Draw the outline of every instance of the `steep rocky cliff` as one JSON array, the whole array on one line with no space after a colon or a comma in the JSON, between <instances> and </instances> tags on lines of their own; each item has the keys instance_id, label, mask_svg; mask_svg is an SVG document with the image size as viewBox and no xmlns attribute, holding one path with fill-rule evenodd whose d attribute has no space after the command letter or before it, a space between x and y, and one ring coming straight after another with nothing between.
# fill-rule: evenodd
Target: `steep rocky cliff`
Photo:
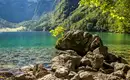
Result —
<instances>
[{"instance_id":1,"label":"steep rocky cliff","mask_svg":"<svg viewBox=\"0 0 130 80\"><path fill-rule=\"evenodd\" d=\"M19 22L27 20L31 20L32 18L35 19L42 15L44 13L51 11L53 7L52 5L54 1L55 0L0 0L0 18L2 18L8 21L13 22Z\"/></svg>"}]
</instances>

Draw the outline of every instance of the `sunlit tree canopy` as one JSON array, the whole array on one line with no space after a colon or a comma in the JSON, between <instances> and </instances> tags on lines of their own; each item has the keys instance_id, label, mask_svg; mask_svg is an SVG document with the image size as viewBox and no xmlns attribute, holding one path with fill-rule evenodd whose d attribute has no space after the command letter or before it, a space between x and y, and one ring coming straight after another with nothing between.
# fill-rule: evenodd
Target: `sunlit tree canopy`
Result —
<instances>
[{"instance_id":1,"label":"sunlit tree canopy","mask_svg":"<svg viewBox=\"0 0 130 80\"><path fill-rule=\"evenodd\" d=\"M86 6L86 5L90 7L91 8L100 8L98 9L102 10L102 14L103 14L107 13L110 18L109 17L108 23L111 23L110 19L113 20L113 25L110 26L112 27L116 27L117 31L120 32L128 32L130 29L130 13L129 15L130 11L130 7L129 9L130 5L130 0L80 0L80 6Z\"/></svg>"}]
</instances>

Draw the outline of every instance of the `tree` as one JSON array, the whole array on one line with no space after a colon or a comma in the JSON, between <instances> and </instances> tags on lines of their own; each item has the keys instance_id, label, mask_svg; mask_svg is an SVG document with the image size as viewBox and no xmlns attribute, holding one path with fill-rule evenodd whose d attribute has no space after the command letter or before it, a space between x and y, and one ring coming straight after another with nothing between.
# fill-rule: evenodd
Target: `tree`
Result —
<instances>
[{"instance_id":1,"label":"tree","mask_svg":"<svg viewBox=\"0 0 130 80\"><path fill-rule=\"evenodd\" d=\"M90 7L90 8L95 7L93 8L98 8L102 11L102 15L103 14L107 13L109 17L107 20L110 25L109 27L113 28L113 30L114 28L116 32L125 32L130 33L130 13L129 15L130 11L130 7L129 9L130 5L130 0L80 0L80 6L84 6L86 5Z\"/></svg>"}]
</instances>

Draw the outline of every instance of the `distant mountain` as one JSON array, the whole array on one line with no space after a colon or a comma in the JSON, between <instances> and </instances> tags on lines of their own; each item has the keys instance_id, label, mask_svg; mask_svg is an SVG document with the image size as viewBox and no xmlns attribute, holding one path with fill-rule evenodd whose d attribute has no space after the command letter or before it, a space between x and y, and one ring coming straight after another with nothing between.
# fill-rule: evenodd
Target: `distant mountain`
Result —
<instances>
[{"instance_id":1,"label":"distant mountain","mask_svg":"<svg viewBox=\"0 0 130 80\"><path fill-rule=\"evenodd\" d=\"M0 0L0 18L4 19L11 22L18 22L25 21L33 19L37 19L38 18L44 13L46 13L52 10L53 8L53 2L54 4L55 0Z\"/></svg>"},{"instance_id":2,"label":"distant mountain","mask_svg":"<svg viewBox=\"0 0 130 80\"><path fill-rule=\"evenodd\" d=\"M0 18L0 28L15 28L16 26L16 24L12 23Z\"/></svg>"},{"instance_id":3,"label":"distant mountain","mask_svg":"<svg viewBox=\"0 0 130 80\"><path fill-rule=\"evenodd\" d=\"M72 12L77 8L78 8L79 2L79 0L55 0L54 4L53 2L54 10L52 12L45 14L47 15L42 15L39 20L35 21L29 21L18 24L24 26L25 26L30 30L34 30L39 31L52 29L53 28L64 22L66 18L67 19L71 14L72 16Z\"/></svg>"}]
</instances>

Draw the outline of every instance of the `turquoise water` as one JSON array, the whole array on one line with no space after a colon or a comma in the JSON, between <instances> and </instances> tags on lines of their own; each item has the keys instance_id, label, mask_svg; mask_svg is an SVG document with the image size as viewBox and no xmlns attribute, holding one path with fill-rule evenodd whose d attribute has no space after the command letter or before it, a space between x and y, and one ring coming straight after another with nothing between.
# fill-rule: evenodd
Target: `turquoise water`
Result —
<instances>
[{"instance_id":1,"label":"turquoise water","mask_svg":"<svg viewBox=\"0 0 130 80\"><path fill-rule=\"evenodd\" d=\"M5 48L20 47L51 47L55 45L56 39L56 38L51 36L48 32L2 32L4 33L0 33L0 48Z\"/></svg>"},{"instance_id":2,"label":"turquoise water","mask_svg":"<svg viewBox=\"0 0 130 80\"><path fill-rule=\"evenodd\" d=\"M112 45L110 44L115 45L121 45L119 46L126 45L130 45L130 34L124 34L118 33L114 33L100 32L93 32L91 33L97 34L101 37L104 43L104 44L108 45Z\"/></svg>"},{"instance_id":3,"label":"turquoise water","mask_svg":"<svg viewBox=\"0 0 130 80\"><path fill-rule=\"evenodd\" d=\"M4 33L0 33L0 68L17 68L19 67L28 65L33 64L42 63L46 63L50 62L51 58L53 57L55 52L53 51L55 51L54 46L57 39L56 38L51 36L52 35L47 32L2 32Z\"/></svg>"},{"instance_id":4,"label":"turquoise water","mask_svg":"<svg viewBox=\"0 0 130 80\"><path fill-rule=\"evenodd\" d=\"M54 55L54 50L55 52L54 46L57 39L47 32L3 32L5 33L0 33L0 68L12 68L19 67L31 64L42 63L50 62L51 59ZM104 44L108 46L110 51L115 52L121 53L121 55L126 55L127 53L127 58L129 58L130 54L129 56L128 53L130 53L130 36L129 34L125 34L111 33L91 32L95 34L98 34L102 39Z\"/></svg>"},{"instance_id":5,"label":"turquoise water","mask_svg":"<svg viewBox=\"0 0 130 80\"><path fill-rule=\"evenodd\" d=\"M2 32L4 33L0 33L0 48L6 48L21 47L50 47L54 46L57 39L47 32ZM112 44L113 45L130 45L130 34L126 34L112 33L107 33L101 32L103 33L99 32L101 33L97 32L93 32L91 33L97 34L101 37L104 43L104 44L108 45Z\"/></svg>"}]
</instances>

